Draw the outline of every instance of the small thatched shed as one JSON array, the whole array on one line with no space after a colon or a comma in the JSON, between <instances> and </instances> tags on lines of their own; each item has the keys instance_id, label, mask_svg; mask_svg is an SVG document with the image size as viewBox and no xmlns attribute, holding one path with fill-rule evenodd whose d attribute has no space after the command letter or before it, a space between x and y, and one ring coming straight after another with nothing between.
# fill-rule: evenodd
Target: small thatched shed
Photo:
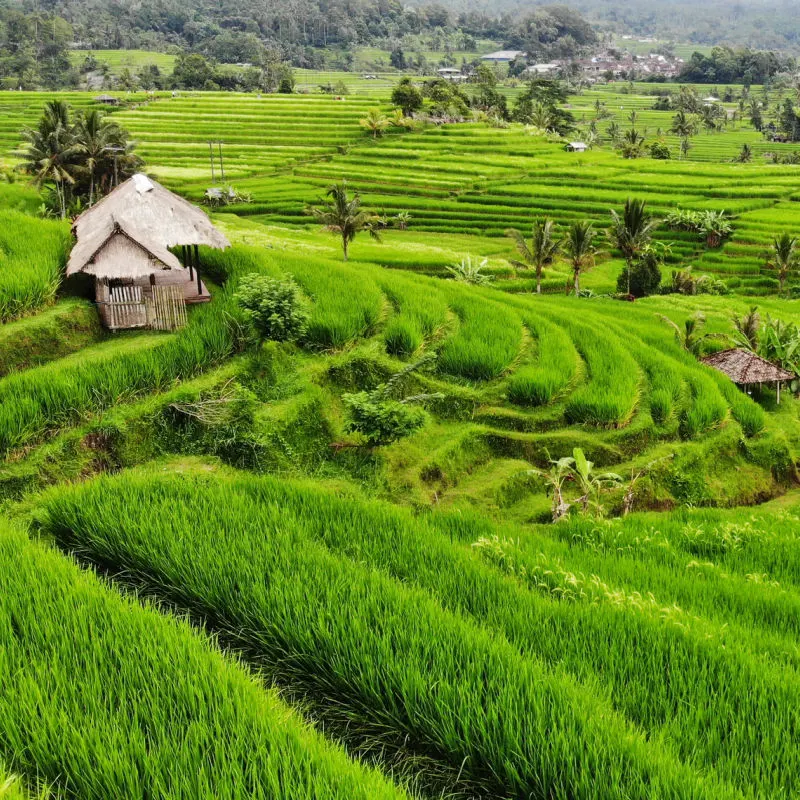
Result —
<instances>
[{"instance_id":1,"label":"small thatched shed","mask_svg":"<svg viewBox=\"0 0 800 800\"><path fill-rule=\"evenodd\" d=\"M66 272L67 277L83 272L94 277L96 299L104 321L110 328L131 327L159 327L158 319L147 313L148 302L156 305L207 302L211 298L199 275L199 244L221 249L230 246L227 238L216 229L204 212L142 174L137 174L122 184L91 208L78 217L72 228L77 240L71 253ZM123 303L127 312L121 317L115 313L114 303ZM182 262L170 249L181 246ZM182 309L169 317L184 318Z\"/></svg>"},{"instance_id":2,"label":"small thatched shed","mask_svg":"<svg viewBox=\"0 0 800 800\"><path fill-rule=\"evenodd\" d=\"M778 403L780 399L780 388L782 382L792 380L797 376L748 350L737 348L732 348L715 353L703 359L703 363L724 373L736 384L743 387L747 387L753 385L772 384L776 386Z\"/></svg>"}]
</instances>

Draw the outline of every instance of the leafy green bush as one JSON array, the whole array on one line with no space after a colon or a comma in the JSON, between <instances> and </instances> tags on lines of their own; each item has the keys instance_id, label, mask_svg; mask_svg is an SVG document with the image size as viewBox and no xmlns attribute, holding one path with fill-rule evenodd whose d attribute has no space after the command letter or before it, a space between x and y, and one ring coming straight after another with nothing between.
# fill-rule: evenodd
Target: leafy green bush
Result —
<instances>
[{"instance_id":1,"label":"leafy green bush","mask_svg":"<svg viewBox=\"0 0 800 800\"><path fill-rule=\"evenodd\" d=\"M293 341L302 336L308 324L309 314L303 303L299 288L292 279L282 280L274 279L262 274L252 273L243 277L240 281L235 297L240 306L244 309L260 339L280 341Z\"/></svg>"},{"instance_id":2,"label":"leafy green bush","mask_svg":"<svg viewBox=\"0 0 800 800\"><path fill-rule=\"evenodd\" d=\"M424 426L428 418L424 409L396 400L380 400L375 397L375 393L359 392L359 393L343 395L343 400L348 410L350 417L348 424L348 431L362 434L370 445L387 444L409 435Z\"/></svg>"}]
</instances>

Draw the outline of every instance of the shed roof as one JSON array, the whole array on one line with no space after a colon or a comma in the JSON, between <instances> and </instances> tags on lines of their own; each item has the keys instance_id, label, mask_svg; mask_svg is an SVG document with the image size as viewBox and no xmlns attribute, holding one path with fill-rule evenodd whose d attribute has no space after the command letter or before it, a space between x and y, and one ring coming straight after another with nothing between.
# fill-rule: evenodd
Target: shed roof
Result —
<instances>
[{"instance_id":1,"label":"shed roof","mask_svg":"<svg viewBox=\"0 0 800 800\"><path fill-rule=\"evenodd\" d=\"M66 272L67 277L83 271L99 276L121 273L114 277L139 277L142 271L140 265L128 259L127 265L110 264L115 258L119 260L119 250L109 246L117 237L122 237L130 242L157 262L162 263L164 269L182 269L181 264L177 257L157 242L148 240L127 230L117 220L113 220L110 231L105 228L94 230L92 234L80 238L71 253ZM154 271L152 266L148 272Z\"/></svg>"},{"instance_id":2,"label":"shed roof","mask_svg":"<svg viewBox=\"0 0 800 800\"><path fill-rule=\"evenodd\" d=\"M115 225L119 225L127 234L138 242L167 248L179 245L204 245L223 250L231 245L226 237L216 229L203 211L140 172L131 177L78 217L72 227L80 245L82 240L106 239L113 231Z\"/></svg>"},{"instance_id":3,"label":"shed roof","mask_svg":"<svg viewBox=\"0 0 800 800\"><path fill-rule=\"evenodd\" d=\"M715 353L703 359L703 363L725 373L735 384L755 384L790 380L794 378L794 374L747 350L739 348L732 348Z\"/></svg>"}]
</instances>

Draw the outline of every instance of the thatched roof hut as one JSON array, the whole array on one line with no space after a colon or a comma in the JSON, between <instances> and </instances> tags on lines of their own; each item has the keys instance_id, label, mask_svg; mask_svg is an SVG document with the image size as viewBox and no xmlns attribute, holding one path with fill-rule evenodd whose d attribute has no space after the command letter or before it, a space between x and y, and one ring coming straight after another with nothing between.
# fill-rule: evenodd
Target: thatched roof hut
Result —
<instances>
[{"instance_id":1,"label":"thatched roof hut","mask_svg":"<svg viewBox=\"0 0 800 800\"><path fill-rule=\"evenodd\" d=\"M226 237L214 227L207 215L203 211L143 174L136 174L116 188L92 207L78 217L73 226L73 232L78 240L100 236L102 230L109 236L117 223L139 241L153 242L165 248L181 245L204 245L223 250L231 245Z\"/></svg>"},{"instance_id":2,"label":"thatched roof hut","mask_svg":"<svg viewBox=\"0 0 800 800\"><path fill-rule=\"evenodd\" d=\"M780 384L785 381L791 381L796 377L794 373L790 372L747 350L739 348L732 348L715 353L702 359L703 363L724 373L735 383L740 386L768 384L775 384L778 394L778 402L780 397Z\"/></svg>"},{"instance_id":3,"label":"thatched roof hut","mask_svg":"<svg viewBox=\"0 0 800 800\"><path fill-rule=\"evenodd\" d=\"M207 302L210 296L199 275L199 244L221 249L231 246L226 237L216 229L204 212L142 174L137 174L122 184L95 205L79 216L72 227L77 241L71 253L66 272L67 278L81 272L95 277L95 297L106 324L113 328L141 326L149 323L145 307L151 300L158 306L165 297L176 304ZM123 304L127 312L121 321L113 306ZM181 246L183 262L168 249ZM138 303L142 309L131 311L131 307Z\"/></svg>"}]
</instances>

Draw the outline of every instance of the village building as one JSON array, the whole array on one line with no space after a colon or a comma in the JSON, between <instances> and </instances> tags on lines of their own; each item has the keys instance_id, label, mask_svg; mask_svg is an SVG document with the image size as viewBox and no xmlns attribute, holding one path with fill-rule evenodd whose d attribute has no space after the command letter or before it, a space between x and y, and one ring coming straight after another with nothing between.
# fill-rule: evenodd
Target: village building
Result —
<instances>
[{"instance_id":1,"label":"village building","mask_svg":"<svg viewBox=\"0 0 800 800\"><path fill-rule=\"evenodd\" d=\"M185 304L209 302L211 297L199 274L199 245L222 249L231 246L226 237L217 230L203 211L144 175L138 173L116 188L108 195L78 217L73 226L76 243L71 252L66 272L67 278L81 273L93 277L95 297L102 321L110 329L142 327L170 329L185 323ZM169 249L181 247L181 259Z\"/></svg>"},{"instance_id":2,"label":"village building","mask_svg":"<svg viewBox=\"0 0 800 800\"><path fill-rule=\"evenodd\" d=\"M553 62L554 63L541 63L528 66L524 71L526 75L545 77L549 77L556 76L562 68L561 64Z\"/></svg>"},{"instance_id":3,"label":"village building","mask_svg":"<svg viewBox=\"0 0 800 800\"><path fill-rule=\"evenodd\" d=\"M500 50L482 56L482 60L497 63L509 63L520 57L525 57L526 53L524 51L512 50Z\"/></svg>"},{"instance_id":4,"label":"village building","mask_svg":"<svg viewBox=\"0 0 800 800\"><path fill-rule=\"evenodd\" d=\"M100 103L104 105L114 106L119 105L119 99L110 95L106 94L101 94L93 98L94 102Z\"/></svg>"},{"instance_id":5,"label":"village building","mask_svg":"<svg viewBox=\"0 0 800 800\"><path fill-rule=\"evenodd\" d=\"M780 394L781 384L795 379L795 375L750 351L740 348L731 348L713 354L703 359L703 363L718 370L728 376L735 384L746 390L753 386L767 384L775 385L777 394L777 402L780 403Z\"/></svg>"},{"instance_id":6,"label":"village building","mask_svg":"<svg viewBox=\"0 0 800 800\"><path fill-rule=\"evenodd\" d=\"M462 72L462 70L455 68L441 68L437 70L437 74L443 79L456 83L460 83L467 80L468 76Z\"/></svg>"}]
</instances>

